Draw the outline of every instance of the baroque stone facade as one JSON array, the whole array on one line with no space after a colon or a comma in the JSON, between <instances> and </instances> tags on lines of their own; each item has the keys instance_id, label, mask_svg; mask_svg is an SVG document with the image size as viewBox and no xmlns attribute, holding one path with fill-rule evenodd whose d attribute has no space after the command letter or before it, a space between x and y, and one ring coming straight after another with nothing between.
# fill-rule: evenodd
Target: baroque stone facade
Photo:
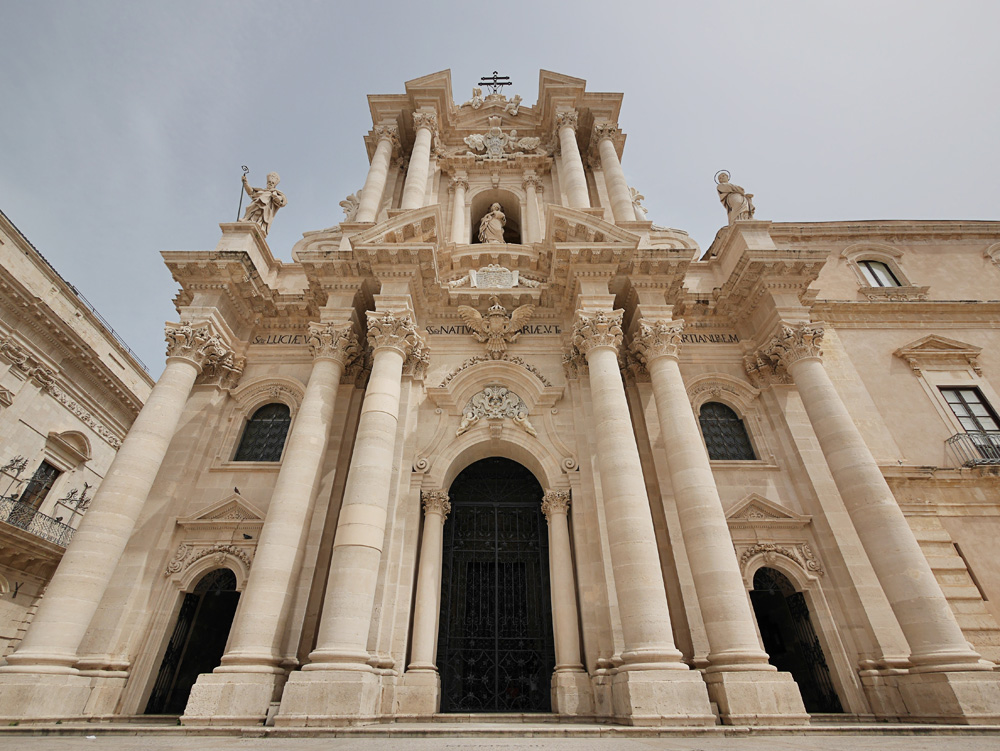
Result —
<instances>
[{"instance_id":1,"label":"baroque stone facade","mask_svg":"<svg viewBox=\"0 0 1000 751\"><path fill-rule=\"evenodd\" d=\"M997 420L1000 368L995 299L1000 222L773 223L757 217L744 189L719 179L726 224L705 252L684 232L648 223L622 167L621 94L588 92L583 80L542 71L536 105L494 93L455 104L448 72L409 81L403 94L371 97L370 166L363 188L342 202L347 217L338 226L305 233L285 263L276 262L257 223L227 223L216 250L162 254L180 288L165 370L123 445L20 648L0 668L0 719L177 713L185 725L320 726L432 717L442 711L550 711L561 717L640 725L790 725L838 712L852 719L989 724L1000 720L998 576L993 542L1000 531ZM189 639L216 640L218 655L194 666L178 656ZM236 607L207 624L190 615L208 593ZM485 634L496 647L487 660L467 646Z\"/></svg>"}]
</instances>

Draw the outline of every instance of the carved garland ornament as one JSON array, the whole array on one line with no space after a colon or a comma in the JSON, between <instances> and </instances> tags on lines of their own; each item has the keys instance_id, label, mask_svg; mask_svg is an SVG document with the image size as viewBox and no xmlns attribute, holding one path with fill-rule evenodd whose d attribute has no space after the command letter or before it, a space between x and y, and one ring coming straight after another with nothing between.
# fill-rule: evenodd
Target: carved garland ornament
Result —
<instances>
[{"instance_id":1,"label":"carved garland ornament","mask_svg":"<svg viewBox=\"0 0 1000 751\"><path fill-rule=\"evenodd\" d=\"M487 385L481 392L472 396L463 409L463 418L455 436L462 435L481 419L498 420L509 418L531 436L538 435L528 419L528 409L522 398L512 391L499 384Z\"/></svg>"},{"instance_id":2,"label":"carved garland ornament","mask_svg":"<svg viewBox=\"0 0 1000 751\"><path fill-rule=\"evenodd\" d=\"M361 350L352 324L341 325L317 323L309 324L309 331L307 342L310 352L314 359L332 359L340 363L345 370L360 354Z\"/></svg>"},{"instance_id":3,"label":"carved garland ornament","mask_svg":"<svg viewBox=\"0 0 1000 751\"><path fill-rule=\"evenodd\" d=\"M519 357L504 354L501 358L496 358L500 361L509 362L523 368L539 379L545 387L551 387L552 383L546 378L542 372ZM457 376L462 372L475 365L484 362L489 362L493 359L486 356L475 356L466 360L457 368L449 373L445 377L439 385L439 387L445 387Z\"/></svg>"},{"instance_id":4,"label":"carved garland ornament","mask_svg":"<svg viewBox=\"0 0 1000 751\"><path fill-rule=\"evenodd\" d=\"M541 509L547 520L550 521L553 514L567 514L571 501L570 491L566 490L548 490L544 492Z\"/></svg>"},{"instance_id":5,"label":"carved garland ornament","mask_svg":"<svg viewBox=\"0 0 1000 751\"><path fill-rule=\"evenodd\" d=\"M190 567L201 559L213 554L220 554L220 556L232 556L243 562L248 569L252 564L252 556L250 552L243 548L230 544L212 544L205 546L188 543L181 543L171 560L165 568L164 575L169 577Z\"/></svg>"},{"instance_id":6,"label":"carved garland ornament","mask_svg":"<svg viewBox=\"0 0 1000 751\"><path fill-rule=\"evenodd\" d=\"M740 567L745 572L749 562L758 555L763 555L766 562L772 560L775 555L780 555L790 560L807 572L820 576L825 575L825 571L815 554L807 543L801 543L797 545L784 546L773 543L756 543L743 551L740 557Z\"/></svg>"}]
</instances>

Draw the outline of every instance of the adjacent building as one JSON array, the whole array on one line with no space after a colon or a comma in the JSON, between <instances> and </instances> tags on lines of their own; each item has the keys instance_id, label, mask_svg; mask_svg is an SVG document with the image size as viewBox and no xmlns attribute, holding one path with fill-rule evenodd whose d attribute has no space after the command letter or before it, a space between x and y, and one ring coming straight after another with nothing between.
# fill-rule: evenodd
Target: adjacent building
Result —
<instances>
[{"instance_id":1,"label":"adjacent building","mask_svg":"<svg viewBox=\"0 0 1000 751\"><path fill-rule=\"evenodd\" d=\"M0 670L0 718L20 719L177 714L184 724L310 726L436 718L452 713L535 712L637 725L800 724L831 715L864 720L981 723L1000 720L997 535L1000 530L1000 327L1000 221L775 223L757 218L746 191L718 176L726 224L706 251L681 230L649 223L622 168L621 94L589 92L581 79L542 71L536 104L480 90L458 105L448 71L409 81L403 94L370 96L369 169L362 190L344 200L345 221L304 234L287 261L276 261L265 235L284 199L273 176L251 195L250 221L225 224L216 249L162 254L180 288L165 368L97 493L22 643Z\"/></svg>"}]
</instances>

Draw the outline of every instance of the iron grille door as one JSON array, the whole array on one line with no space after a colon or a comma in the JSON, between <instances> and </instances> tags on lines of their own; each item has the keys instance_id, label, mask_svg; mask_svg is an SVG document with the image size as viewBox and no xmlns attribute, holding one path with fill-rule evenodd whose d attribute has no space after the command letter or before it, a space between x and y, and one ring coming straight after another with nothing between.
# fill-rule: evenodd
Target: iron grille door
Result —
<instances>
[{"instance_id":1,"label":"iron grille door","mask_svg":"<svg viewBox=\"0 0 1000 751\"><path fill-rule=\"evenodd\" d=\"M543 490L529 470L510 460L493 458L477 462L458 475L449 493L453 509L445 526L441 614L438 649L438 666L442 681L442 712L550 712L550 682L555 659L551 622L546 521L540 509Z\"/></svg>"}]
</instances>

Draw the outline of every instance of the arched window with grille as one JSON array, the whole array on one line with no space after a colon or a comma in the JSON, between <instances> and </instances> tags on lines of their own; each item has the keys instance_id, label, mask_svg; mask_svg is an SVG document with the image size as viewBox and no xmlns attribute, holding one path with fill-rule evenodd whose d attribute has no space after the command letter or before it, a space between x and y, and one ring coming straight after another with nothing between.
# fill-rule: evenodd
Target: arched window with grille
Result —
<instances>
[{"instance_id":1,"label":"arched window with grille","mask_svg":"<svg viewBox=\"0 0 1000 751\"><path fill-rule=\"evenodd\" d=\"M247 422L233 461L275 462L280 461L291 420L289 407L281 403L271 403L258 408Z\"/></svg>"},{"instance_id":2,"label":"arched window with grille","mask_svg":"<svg viewBox=\"0 0 1000 751\"><path fill-rule=\"evenodd\" d=\"M741 418L727 405L717 402L708 402L702 405L699 416L699 421L710 459L715 460L757 460L745 426Z\"/></svg>"}]
</instances>

